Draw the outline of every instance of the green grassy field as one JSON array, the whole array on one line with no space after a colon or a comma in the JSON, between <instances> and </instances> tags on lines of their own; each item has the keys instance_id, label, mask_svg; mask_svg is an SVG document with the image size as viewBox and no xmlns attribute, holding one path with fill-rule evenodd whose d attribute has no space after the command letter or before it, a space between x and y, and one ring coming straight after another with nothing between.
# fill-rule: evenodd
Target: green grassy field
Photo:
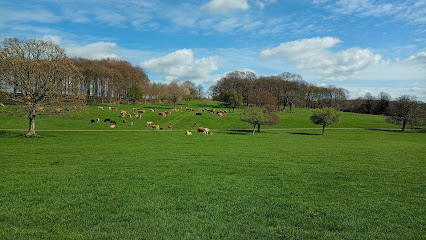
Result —
<instances>
[{"instance_id":1,"label":"green grassy field","mask_svg":"<svg viewBox=\"0 0 426 240\"><path fill-rule=\"evenodd\" d=\"M210 116L195 117L193 113L174 113L164 119L148 112L131 127L118 124L117 128L110 130L107 124L89 125L90 119L111 117L111 112L97 110L92 105L88 112L72 118L51 117L37 120L37 129L102 130L107 131L40 131L41 138L23 138L24 131L0 131L0 239L403 239L426 239L426 217L426 136L423 132L412 131L404 133L391 130L341 129L335 128L394 128L399 126L387 124L382 117L344 113L339 124L333 129L326 129L326 135L321 136L321 131L307 119L311 113L309 109L297 109L295 114L281 114L283 120L279 126L265 127L263 132L252 136L250 131L225 129L242 129L251 127L238 121L238 113L228 115L226 119ZM28 119L0 115L1 129L26 129ZM193 130L194 119L202 126L218 129L214 135L208 136L199 135L185 136L182 130ZM150 119L161 125L174 124L178 131L149 131L143 125ZM196 102L193 106L200 110L205 107ZM153 106L157 109L169 106ZM119 130L147 130L143 131L123 131Z\"/></svg>"}]
</instances>

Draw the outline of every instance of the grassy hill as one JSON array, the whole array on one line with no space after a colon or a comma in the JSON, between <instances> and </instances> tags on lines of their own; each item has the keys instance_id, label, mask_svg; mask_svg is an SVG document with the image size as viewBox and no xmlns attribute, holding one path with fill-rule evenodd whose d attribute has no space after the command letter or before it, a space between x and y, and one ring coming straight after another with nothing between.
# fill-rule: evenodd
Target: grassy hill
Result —
<instances>
[{"instance_id":1,"label":"grassy hill","mask_svg":"<svg viewBox=\"0 0 426 240\"><path fill-rule=\"evenodd\" d=\"M24 131L0 131L0 239L313 239L424 239L426 212L426 134L414 131L407 132L360 129L328 130L324 136L307 119L311 114L309 109L297 109L295 114L280 113L283 123L270 128L281 130L266 130L253 136L249 131L218 130L215 135L207 136L200 135L186 136L181 130L191 129L195 120L202 126L218 129L251 128L238 120L238 112L222 119L211 115L197 117L191 112L175 113L162 119L153 113L147 113L132 126L119 125L110 131L108 124L90 125L90 118L113 118L117 113L97 110L95 106L90 106L89 111L70 118L52 117L36 120L38 129L103 130L109 131L55 132L40 132L41 138L22 138ZM398 126L386 124L382 117L344 113L340 124L334 128L393 128ZM2 129L11 128L26 129L28 119L0 115ZM179 131L119 131L124 130L145 130L144 123L151 119L161 125L174 124ZM204 102L194 102L192 106L200 110L206 107ZM167 109L171 106L144 106L144 108ZM132 106L119 106L124 109L131 110Z\"/></svg>"},{"instance_id":2,"label":"grassy hill","mask_svg":"<svg viewBox=\"0 0 426 240\"><path fill-rule=\"evenodd\" d=\"M147 121L151 121L166 129L168 125L173 125L175 130L192 130L195 122L200 126L218 130L241 129L252 129L251 125L240 121L239 118L241 109L236 109L234 113L228 113L226 118L220 118L215 115L202 112L203 109L216 109L229 110L219 102L203 101L192 101L188 104L184 105L178 105L179 110L182 106L183 112L174 112L166 117L159 117L158 113L164 111L168 111L173 107L170 105L117 105L118 111L107 111L109 105L104 105L104 110L97 110L97 106L89 106L87 110L74 116L67 115L64 118L63 115L38 118L36 120L36 130L56 130L60 129L77 130L109 130L109 124L102 122L107 118L114 119L118 124L115 130L146 130L145 125ZM339 124L330 127L334 128L400 128L400 126L386 123L383 116L365 115L350 113L343 113ZM318 128L318 126L311 123L308 118L312 115L312 109L294 108L295 113L279 113L282 122L277 126L262 126L262 129L310 128ZM28 124L28 119L24 117L14 117L0 114L0 119L1 123L0 129L26 129ZM139 119L134 119L124 118L129 122L134 122L134 126L122 125L119 110L127 110L131 112L132 108L140 108L148 111ZM202 116L195 116L195 112L184 111L186 107L195 109L203 114ZM102 120L100 124L91 124L89 120L99 118ZM155 109L155 112L150 112L149 109Z\"/></svg>"}]
</instances>

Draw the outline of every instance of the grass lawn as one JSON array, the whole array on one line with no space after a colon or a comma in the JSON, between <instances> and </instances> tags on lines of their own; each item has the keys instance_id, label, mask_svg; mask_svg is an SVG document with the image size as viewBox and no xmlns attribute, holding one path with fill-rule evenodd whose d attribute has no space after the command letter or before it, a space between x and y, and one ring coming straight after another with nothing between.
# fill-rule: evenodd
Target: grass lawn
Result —
<instances>
[{"instance_id":1,"label":"grass lawn","mask_svg":"<svg viewBox=\"0 0 426 240\"><path fill-rule=\"evenodd\" d=\"M250 131L219 130L212 136L197 135L185 136L181 130L191 129L195 117L190 113L174 113L170 116L154 119L164 125L174 120L179 131L113 131L118 130L132 130L130 126L119 125L111 131L93 132L39 132L40 138L25 138L22 131L0 131L0 239L277 239L424 239L426 230L426 135L421 132L407 132L358 129L350 130L326 129L326 135L320 136L320 129L302 130L287 128L294 127L309 127L309 121L305 122L304 116L310 114L309 110L298 109L298 113L285 115L288 119L275 127L283 130L265 130L252 136ZM87 115L71 118L48 118L35 120L40 129L109 129L106 124L91 125L86 121L96 116L103 118L112 113L91 108ZM346 114L342 116L341 127L356 127L381 128L387 124L376 126L377 116ZM236 116L230 115L225 119L204 115L196 120L208 128L226 129L236 123L236 128L248 128L245 124L239 123ZM25 129L27 122L23 126L14 125L17 118L1 115L2 129L11 128ZM145 115L133 128L145 130L144 122L156 115Z\"/></svg>"}]
</instances>

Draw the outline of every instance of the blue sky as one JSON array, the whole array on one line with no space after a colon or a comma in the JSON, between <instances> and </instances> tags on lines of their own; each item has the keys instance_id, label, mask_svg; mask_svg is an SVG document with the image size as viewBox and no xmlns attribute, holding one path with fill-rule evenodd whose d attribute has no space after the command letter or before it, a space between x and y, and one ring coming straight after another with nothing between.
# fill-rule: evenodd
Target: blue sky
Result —
<instances>
[{"instance_id":1,"label":"blue sky","mask_svg":"<svg viewBox=\"0 0 426 240\"><path fill-rule=\"evenodd\" d=\"M362 96L369 92L376 96L383 90L395 98L404 94L415 95L418 99L426 102L426 0L397 0L393 1L373 0L203 0L196 1L108 0L47 0L29 1L1 0L0 5L0 38L13 37L28 39L36 38L55 42L65 49L68 55L93 59L115 57L145 68L152 82L169 82L174 79L190 80L207 88L229 71L250 70L259 75L276 75L284 72L299 73L307 82L321 86L332 85L349 89L350 99Z\"/></svg>"}]
</instances>

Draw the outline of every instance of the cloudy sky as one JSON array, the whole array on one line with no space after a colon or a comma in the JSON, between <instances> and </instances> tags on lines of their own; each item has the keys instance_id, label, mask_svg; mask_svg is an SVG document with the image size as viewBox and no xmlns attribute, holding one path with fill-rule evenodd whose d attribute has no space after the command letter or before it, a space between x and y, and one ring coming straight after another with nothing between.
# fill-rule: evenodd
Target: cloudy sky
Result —
<instances>
[{"instance_id":1,"label":"cloudy sky","mask_svg":"<svg viewBox=\"0 0 426 240\"><path fill-rule=\"evenodd\" d=\"M284 72L299 73L307 82L321 86L332 85L349 89L351 99L362 96L369 92L376 96L383 90L395 98L404 94L415 95L418 99L426 102L426 0L279 0L132 0L42 0L32 1L0 0L0 38L15 37L23 39L44 39L58 44L65 49L68 55L94 59L113 57L128 61L145 69L152 82L168 82L174 79L190 80L207 88L229 71L250 70L259 75L276 75Z\"/></svg>"}]
</instances>

